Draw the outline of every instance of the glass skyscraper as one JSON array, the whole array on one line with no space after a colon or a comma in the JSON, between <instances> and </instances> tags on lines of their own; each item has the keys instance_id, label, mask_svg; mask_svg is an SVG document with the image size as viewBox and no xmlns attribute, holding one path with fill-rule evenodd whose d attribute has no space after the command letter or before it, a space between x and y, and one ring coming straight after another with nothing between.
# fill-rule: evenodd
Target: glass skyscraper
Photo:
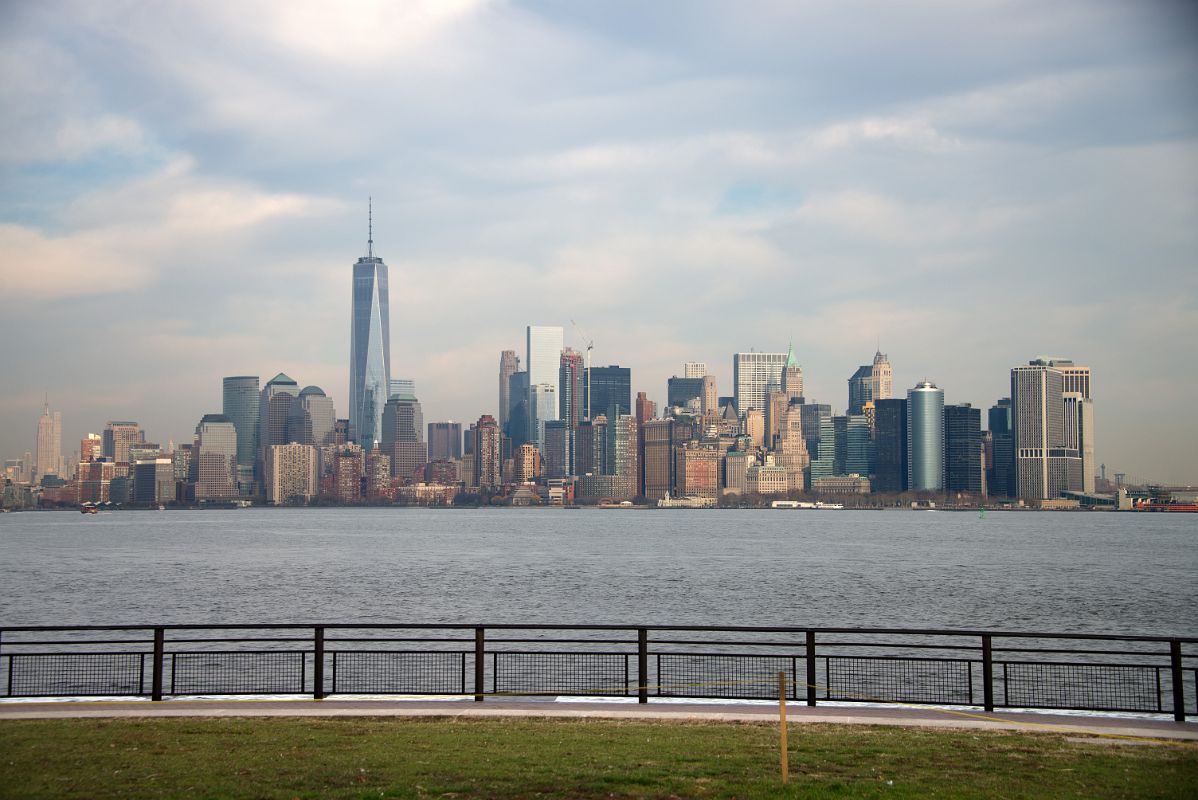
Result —
<instances>
[{"instance_id":1,"label":"glass skyscraper","mask_svg":"<svg viewBox=\"0 0 1198 800\"><path fill-rule=\"evenodd\" d=\"M389 396L390 378L389 286L387 266L381 258L373 256L372 231L368 240L368 254L353 265L349 416L351 439L367 449L381 436L383 408Z\"/></svg>"},{"instance_id":2,"label":"glass skyscraper","mask_svg":"<svg viewBox=\"0 0 1198 800\"><path fill-rule=\"evenodd\" d=\"M528 326L526 330L526 363L528 378L528 407L529 419L528 436L540 446L544 421L559 419L558 403L561 353L564 347L564 329L559 326ZM537 392L541 394L540 406L536 397ZM547 399L551 394L552 402Z\"/></svg>"},{"instance_id":3,"label":"glass skyscraper","mask_svg":"<svg viewBox=\"0 0 1198 800\"><path fill-rule=\"evenodd\" d=\"M922 381L908 392L907 401L908 419L907 431L908 439L908 487L910 491L942 491L944 487L944 392L929 381Z\"/></svg>"},{"instance_id":4,"label":"glass skyscraper","mask_svg":"<svg viewBox=\"0 0 1198 800\"><path fill-rule=\"evenodd\" d=\"M259 407L260 400L259 376L232 376L223 378L223 397L222 408L223 414L235 427L237 438L237 483L240 495L252 495L254 491L254 472L258 448Z\"/></svg>"}]
</instances>

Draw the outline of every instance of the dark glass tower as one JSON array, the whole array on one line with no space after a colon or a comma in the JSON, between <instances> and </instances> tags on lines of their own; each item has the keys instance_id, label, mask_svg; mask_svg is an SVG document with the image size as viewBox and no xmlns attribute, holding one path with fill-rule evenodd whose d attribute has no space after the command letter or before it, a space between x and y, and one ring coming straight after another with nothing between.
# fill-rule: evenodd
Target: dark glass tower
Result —
<instances>
[{"instance_id":1,"label":"dark glass tower","mask_svg":"<svg viewBox=\"0 0 1198 800\"><path fill-rule=\"evenodd\" d=\"M389 294L387 266L382 259L373 255L372 223L371 219L367 256L358 259L353 268L350 374L350 405L349 414L351 439L368 449L381 437L383 408L389 396L390 372Z\"/></svg>"},{"instance_id":2,"label":"dark glass tower","mask_svg":"<svg viewBox=\"0 0 1198 800\"><path fill-rule=\"evenodd\" d=\"M590 371L589 398L588 391L584 386L584 408L589 408L589 413L593 418L604 414L611 423L621 414L632 414L630 369L612 365L605 367L592 367Z\"/></svg>"},{"instance_id":3,"label":"dark glass tower","mask_svg":"<svg viewBox=\"0 0 1198 800\"><path fill-rule=\"evenodd\" d=\"M239 492L242 496L254 494L254 471L258 448L259 404L259 376L233 376L223 378L223 414L234 425L237 436L237 481Z\"/></svg>"},{"instance_id":4,"label":"dark glass tower","mask_svg":"<svg viewBox=\"0 0 1198 800\"><path fill-rule=\"evenodd\" d=\"M875 458L873 488L874 492L899 493L907 490L907 400L899 398L875 400Z\"/></svg>"},{"instance_id":5,"label":"dark glass tower","mask_svg":"<svg viewBox=\"0 0 1198 800\"><path fill-rule=\"evenodd\" d=\"M982 486L981 418L980 410L967 404L944 406L945 490L980 494Z\"/></svg>"}]
</instances>

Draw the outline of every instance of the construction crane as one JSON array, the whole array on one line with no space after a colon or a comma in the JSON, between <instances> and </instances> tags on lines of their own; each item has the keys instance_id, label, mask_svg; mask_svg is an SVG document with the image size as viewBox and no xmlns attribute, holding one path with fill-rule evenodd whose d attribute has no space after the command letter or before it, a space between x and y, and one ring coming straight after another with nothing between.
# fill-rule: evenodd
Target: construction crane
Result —
<instances>
[{"instance_id":1,"label":"construction crane","mask_svg":"<svg viewBox=\"0 0 1198 800\"><path fill-rule=\"evenodd\" d=\"M586 418L591 420L591 410L590 406L591 398L590 376L591 364L591 354L594 344L593 339L588 338L575 321L572 318L570 321L576 332L585 343L586 348L585 355L585 373L587 405L586 412Z\"/></svg>"}]
</instances>

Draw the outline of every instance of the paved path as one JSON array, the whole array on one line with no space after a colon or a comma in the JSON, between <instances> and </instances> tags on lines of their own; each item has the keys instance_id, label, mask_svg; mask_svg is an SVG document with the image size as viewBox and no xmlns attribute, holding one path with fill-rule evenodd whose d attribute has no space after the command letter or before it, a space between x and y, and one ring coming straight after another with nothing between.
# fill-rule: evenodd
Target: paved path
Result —
<instances>
[{"instance_id":1,"label":"paved path","mask_svg":"<svg viewBox=\"0 0 1198 800\"><path fill-rule=\"evenodd\" d=\"M320 701L308 700L173 700L157 703L143 701L47 702L0 703L0 720L15 719L146 717L468 717L472 718L525 717L687 721L768 722L777 720L777 707L768 705L681 703L656 703L646 704L490 700L483 703L428 700L350 700L328 699ZM1079 735L1198 741L1198 723L1135 718L946 710L904 707L815 707L787 704L788 721L795 724L822 723L910 726L915 727L1051 732Z\"/></svg>"}]
</instances>

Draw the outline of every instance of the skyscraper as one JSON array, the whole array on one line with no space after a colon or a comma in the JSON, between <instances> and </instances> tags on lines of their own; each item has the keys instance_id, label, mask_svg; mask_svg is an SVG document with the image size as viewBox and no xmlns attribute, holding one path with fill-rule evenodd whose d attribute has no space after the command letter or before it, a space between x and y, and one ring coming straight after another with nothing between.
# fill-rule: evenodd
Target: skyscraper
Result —
<instances>
[{"instance_id":1,"label":"skyscraper","mask_svg":"<svg viewBox=\"0 0 1198 800\"><path fill-rule=\"evenodd\" d=\"M353 284L352 288L349 420L352 438L367 450L380 436L382 411L389 396L390 378L390 344L388 267L381 258L373 256L372 223L368 239L368 253L353 265Z\"/></svg>"},{"instance_id":2,"label":"skyscraper","mask_svg":"<svg viewBox=\"0 0 1198 800\"><path fill-rule=\"evenodd\" d=\"M908 472L908 486L911 491L929 492L944 490L944 392L926 379L907 392Z\"/></svg>"},{"instance_id":3,"label":"skyscraper","mask_svg":"<svg viewBox=\"0 0 1198 800\"><path fill-rule=\"evenodd\" d=\"M539 444L544 421L558 418L559 409L557 399L559 394L560 358L564 345L564 329L559 326L531 326L526 327L526 366L528 377L528 411L529 415L528 438ZM543 396L541 405L538 409L534 393L539 393ZM553 399L552 406L543 399L551 394Z\"/></svg>"},{"instance_id":4,"label":"skyscraper","mask_svg":"<svg viewBox=\"0 0 1198 800\"><path fill-rule=\"evenodd\" d=\"M613 365L604 367L591 367L589 381L589 389L584 385L584 406L592 417L604 414L613 425L619 415L632 413L632 400L630 372L629 368Z\"/></svg>"},{"instance_id":5,"label":"skyscraper","mask_svg":"<svg viewBox=\"0 0 1198 800\"><path fill-rule=\"evenodd\" d=\"M306 387L299 392L298 401L292 403L286 438L290 441L320 447L335 444L335 427L336 415L332 400L328 398L320 387L312 385Z\"/></svg>"},{"instance_id":6,"label":"skyscraper","mask_svg":"<svg viewBox=\"0 0 1198 800\"><path fill-rule=\"evenodd\" d=\"M849 380L849 414L861 414L867 402L892 398L892 369L886 355L878 350L875 355L871 364L860 367Z\"/></svg>"},{"instance_id":7,"label":"skyscraper","mask_svg":"<svg viewBox=\"0 0 1198 800\"><path fill-rule=\"evenodd\" d=\"M803 375L801 366L798 362L793 349L793 342L788 349L787 357L783 369L781 377L781 389L788 401L788 405L803 398Z\"/></svg>"},{"instance_id":8,"label":"skyscraper","mask_svg":"<svg viewBox=\"0 0 1198 800\"><path fill-rule=\"evenodd\" d=\"M461 424L452 421L428 423L428 449L430 461L454 459L461 459L462 430Z\"/></svg>"},{"instance_id":9,"label":"skyscraper","mask_svg":"<svg viewBox=\"0 0 1198 800\"><path fill-rule=\"evenodd\" d=\"M410 394L398 394L392 396L384 406L380 436L380 451L391 460L390 474L410 481L415 472L427 463L427 446L423 439L424 425L421 406L417 398Z\"/></svg>"},{"instance_id":10,"label":"skyscraper","mask_svg":"<svg viewBox=\"0 0 1198 800\"><path fill-rule=\"evenodd\" d=\"M135 421L109 421L103 433L103 455L118 463L127 463L129 459L129 448L134 445L140 443L144 440L143 432Z\"/></svg>"},{"instance_id":11,"label":"skyscraper","mask_svg":"<svg viewBox=\"0 0 1198 800\"><path fill-rule=\"evenodd\" d=\"M195 496L197 500L234 498L239 492L236 484L237 468L237 441L236 430L232 422L222 414L207 414L202 418L195 431L193 466L195 477Z\"/></svg>"},{"instance_id":12,"label":"skyscraper","mask_svg":"<svg viewBox=\"0 0 1198 800\"><path fill-rule=\"evenodd\" d=\"M875 454L872 487L875 492L899 493L907 490L908 471L907 401L901 398L875 400Z\"/></svg>"},{"instance_id":13,"label":"skyscraper","mask_svg":"<svg viewBox=\"0 0 1198 800\"><path fill-rule=\"evenodd\" d=\"M267 447L277 444L285 444L289 442L288 423L291 417L292 403L298 400L299 388L296 381L283 373L279 373L266 384L261 391L259 399L257 470L260 485L264 485L262 481Z\"/></svg>"},{"instance_id":14,"label":"skyscraper","mask_svg":"<svg viewBox=\"0 0 1198 800\"><path fill-rule=\"evenodd\" d=\"M61 412L50 412L47 398L43 412L38 422L36 443L37 453L36 469L38 480L49 474L62 475L61 418Z\"/></svg>"},{"instance_id":15,"label":"skyscraper","mask_svg":"<svg viewBox=\"0 0 1198 800\"><path fill-rule=\"evenodd\" d=\"M987 476L987 483L989 494L999 496L1014 497L1017 493L1014 483L1014 452L1012 410L1010 398L1001 398L988 411L988 429L991 434L993 468Z\"/></svg>"},{"instance_id":16,"label":"skyscraper","mask_svg":"<svg viewBox=\"0 0 1198 800\"><path fill-rule=\"evenodd\" d=\"M683 371L684 373L683 377L688 378L701 378L708 374L706 362L685 362Z\"/></svg>"},{"instance_id":17,"label":"skyscraper","mask_svg":"<svg viewBox=\"0 0 1198 800\"><path fill-rule=\"evenodd\" d=\"M576 430L584 412L584 400L585 368L583 355L570 348L565 348L560 355L559 384L559 419L565 423L564 431L565 459L561 467L565 470L563 474L574 474L574 441ZM553 477L561 477L550 473L551 466L549 453L545 452L545 465L546 475ZM558 465L554 462L551 467L556 470ZM555 438L555 447L559 445Z\"/></svg>"},{"instance_id":18,"label":"skyscraper","mask_svg":"<svg viewBox=\"0 0 1198 800\"><path fill-rule=\"evenodd\" d=\"M1067 446L1078 440L1066 432L1064 387L1065 375L1051 360L1035 359L1026 366L1015 367L1011 370L1013 441L1015 456L1015 484L1017 497L1027 500L1055 499L1065 490L1080 490L1082 486L1082 466L1079 449Z\"/></svg>"},{"instance_id":19,"label":"skyscraper","mask_svg":"<svg viewBox=\"0 0 1198 800\"><path fill-rule=\"evenodd\" d=\"M532 439L530 431L529 390L528 375L527 371L517 371L511 375L509 396L511 404L508 414L508 427L501 432L510 439L511 447L516 448ZM472 451L464 450L463 453Z\"/></svg>"},{"instance_id":20,"label":"skyscraper","mask_svg":"<svg viewBox=\"0 0 1198 800\"><path fill-rule=\"evenodd\" d=\"M965 492L979 495L982 490L981 410L966 404L944 406L945 490L952 492Z\"/></svg>"},{"instance_id":21,"label":"skyscraper","mask_svg":"<svg viewBox=\"0 0 1198 800\"><path fill-rule=\"evenodd\" d=\"M234 425L237 435L237 482L240 494L246 496L254 494L254 476L258 450L259 405L260 401L259 376L232 376L223 378L222 403L222 412Z\"/></svg>"},{"instance_id":22,"label":"skyscraper","mask_svg":"<svg viewBox=\"0 0 1198 800\"><path fill-rule=\"evenodd\" d=\"M764 410L768 391L771 386L780 387L782 375L788 356L784 353L761 353L753 351L746 353L735 353L733 360L733 369L734 393L737 412L742 416L750 409Z\"/></svg>"},{"instance_id":23,"label":"skyscraper","mask_svg":"<svg viewBox=\"0 0 1198 800\"><path fill-rule=\"evenodd\" d=\"M519 358L515 350L505 350L501 352L499 371L499 405L498 422L502 431L507 433L508 427L509 412L512 404L511 392L511 376L519 370Z\"/></svg>"}]
</instances>

